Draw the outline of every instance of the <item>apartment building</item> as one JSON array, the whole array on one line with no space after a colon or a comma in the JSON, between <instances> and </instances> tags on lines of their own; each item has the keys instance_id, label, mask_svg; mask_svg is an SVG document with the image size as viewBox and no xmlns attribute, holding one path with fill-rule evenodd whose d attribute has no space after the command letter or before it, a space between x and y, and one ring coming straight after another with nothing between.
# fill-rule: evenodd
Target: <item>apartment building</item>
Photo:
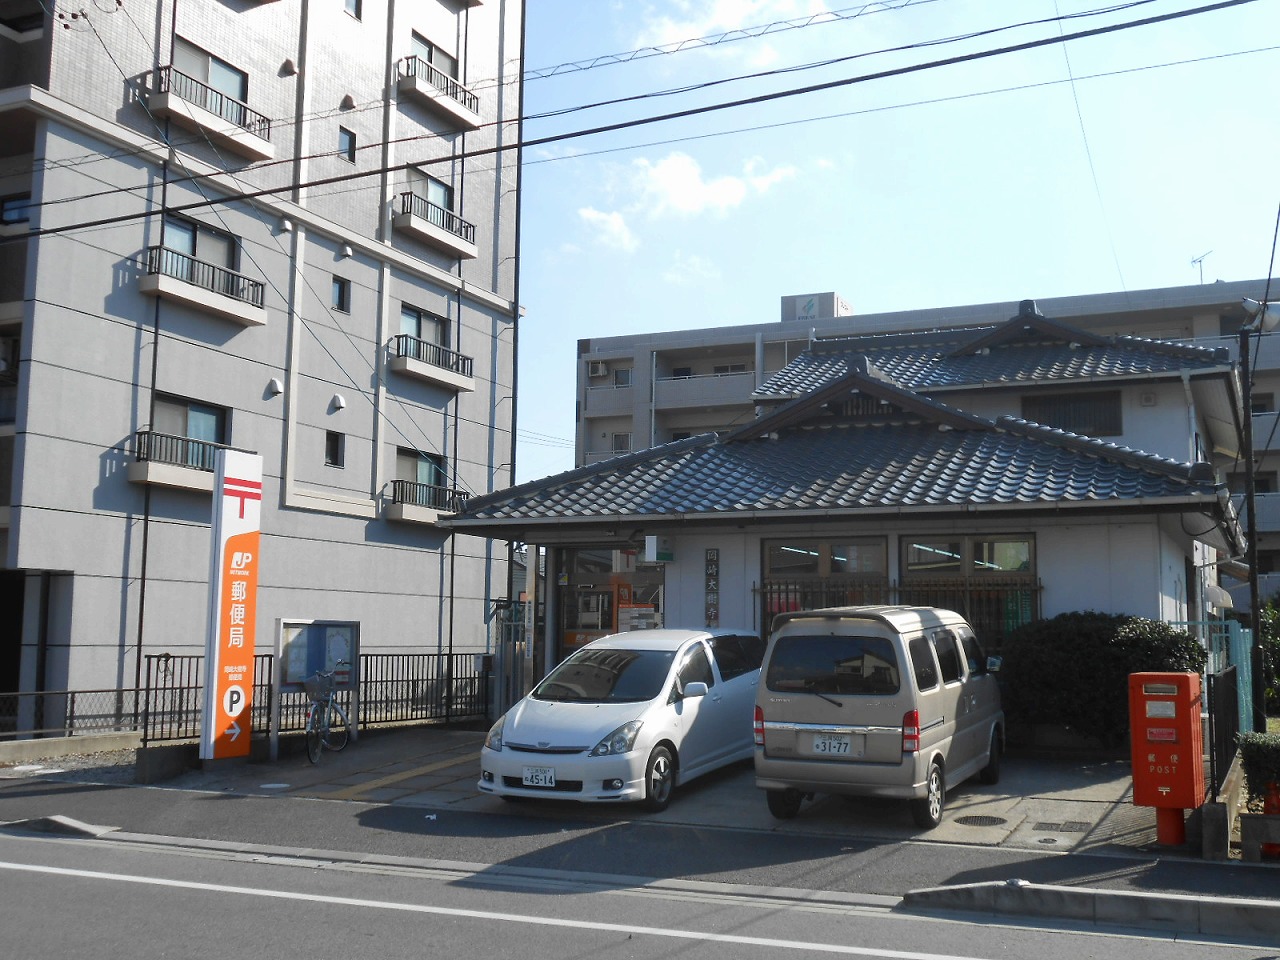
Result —
<instances>
[{"instance_id":1,"label":"apartment building","mask_svg":"<svg viewBox=\"0 0 1280 960\"><path fill-rule=\"evenodd\" d=\"M917 334L1000 324L1018 313L1018 301L859 315L836 293L781 297L780 321L775 322L597 338L578 342L576 464L585 467L625 453L709 432L724 432L749 424L757 415L757 389L820 340L863 335ZM1280 283L1255 280L1036 300L1038 309L1047 318L1103 336L1129 336L1224 349L1238 361L1240 327L1247 321L1240 300L1280 296ZM1253 427L1255 440L1260 589L1263 598L1280 590L1280 456L1277 412L1280 395L1280 342L1273 333L1253 337ZM1150 390L1135 393L1137 408L1110 441L1182 461L1211 460L1225 478L1241 510L1245 483L1238 447L1196 449L1196 436L1141 404L1156 397ZM1022 398L1010 395L1014 405L1003 411L984 406L978 412L1024 415ZM1231 586L1239 607L1247 607L1247 589ZM1048 382L1033 385L1043 394L1064 388Z\"/></svg>"},{"instance_id":2,"label":"apartment building","mask_svg":"<svg viewBox=\"0 0 1280 960\"><path fill-rule=\"evenodd\" d=\"M213 464L220 447L260 454L263 468L257 650L273 653L285 632L354 627L362 652L481 652L490 648L494 598L507 596L507 546L452 536L437 523L468 498L510 485L518 273L517 223L523 3L512 0L322 0L129 0L65 13L34 0L0 0L0 692L135 687L147 654L203 652L208 607Z\"/></svg>"}]
</instances>

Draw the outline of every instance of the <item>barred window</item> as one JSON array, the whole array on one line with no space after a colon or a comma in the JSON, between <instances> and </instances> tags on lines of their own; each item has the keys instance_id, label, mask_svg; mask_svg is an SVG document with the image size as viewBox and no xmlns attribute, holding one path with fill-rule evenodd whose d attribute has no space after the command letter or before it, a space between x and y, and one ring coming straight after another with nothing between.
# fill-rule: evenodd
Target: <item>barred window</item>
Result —
<instances>
[{"instance_id":1,"label":"barred window","mask_svg":"<svg viewBox=\"0 0 1280 960\"><path fill-rule=\"evenodd\" d=\"M1065 431L1092 437L1116 436L1122 434L1121 391L1104 391L1084 393L1057 393L1023 397L1022 402L1023 419Z\"/></svg>"}]
</instances>

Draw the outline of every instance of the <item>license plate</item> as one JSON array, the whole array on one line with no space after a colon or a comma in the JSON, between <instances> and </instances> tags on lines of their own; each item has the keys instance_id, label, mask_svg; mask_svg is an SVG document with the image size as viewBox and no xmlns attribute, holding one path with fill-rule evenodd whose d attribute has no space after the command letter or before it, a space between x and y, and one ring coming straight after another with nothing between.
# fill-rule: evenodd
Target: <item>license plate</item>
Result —
<instances>
[{"instance_id":1,"label":"license plate","mask_svg":"<svg viewBox=\"0 0 1280 960\"><path fill-rule=\"evenodd\" d=\"M812 750L815 755L846 756L850 755L852 746L851 741L851 736L847 734L813 734Z\"/></svg>"},{"instance_id":2,"label":"license plate","mask_svg":"<svg viewBox=\"0 0 1280 960\"><path fill-rule=\"evenodd\" d=\"M554 767L541 767L525 766L523 770L523 785L534 787L552 787L556 786L555 775Z\"/></svg>"}]
</instances>

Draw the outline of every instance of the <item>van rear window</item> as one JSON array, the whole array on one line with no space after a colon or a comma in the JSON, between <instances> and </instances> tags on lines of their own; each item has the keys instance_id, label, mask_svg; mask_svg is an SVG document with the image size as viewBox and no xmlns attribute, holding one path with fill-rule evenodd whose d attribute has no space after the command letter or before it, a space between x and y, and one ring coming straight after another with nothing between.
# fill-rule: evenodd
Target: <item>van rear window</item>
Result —
<instances>
[{"instance_id":1,"label":"van rear window","mask_svg":"<svg viewBox=\"0 0 1280 960\"><path fill-rule=\"evenodd\" d=\"M831 694L894 694L900 687L899 665L893 645L884 637L798 635L779 637L770 658L766 679L767 689L777 692L808 692Z\"/></svg>"}]
</instances>

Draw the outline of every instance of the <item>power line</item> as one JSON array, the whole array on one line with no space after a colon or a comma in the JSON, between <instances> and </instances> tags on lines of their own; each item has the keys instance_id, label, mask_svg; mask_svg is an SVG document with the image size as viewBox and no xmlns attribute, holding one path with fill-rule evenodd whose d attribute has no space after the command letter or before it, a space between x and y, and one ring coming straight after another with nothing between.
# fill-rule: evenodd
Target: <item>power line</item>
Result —
<instances>
[{"instance_id":1,"label":"power line","mask_svg":"<svg viewBox=\"0 0 1280 960\"><path fill-rule=\"evenodd\" d=\"M1022 52L1051 45L1096 37L1252 3L1257 0L1221 0L1215 3L1140 19L968 53L770 93L591 127L578 130L465 151L439 158L408 162L294 184L242 192L233 197L206 200L170 208L170 212L175 213L243 202L300 188L310 189L445 163L545 145L770 102L843 87ZM152 217L155 211L136 213L31 231L22 239L97 227Z\"/></svg>"}]
</instances>

